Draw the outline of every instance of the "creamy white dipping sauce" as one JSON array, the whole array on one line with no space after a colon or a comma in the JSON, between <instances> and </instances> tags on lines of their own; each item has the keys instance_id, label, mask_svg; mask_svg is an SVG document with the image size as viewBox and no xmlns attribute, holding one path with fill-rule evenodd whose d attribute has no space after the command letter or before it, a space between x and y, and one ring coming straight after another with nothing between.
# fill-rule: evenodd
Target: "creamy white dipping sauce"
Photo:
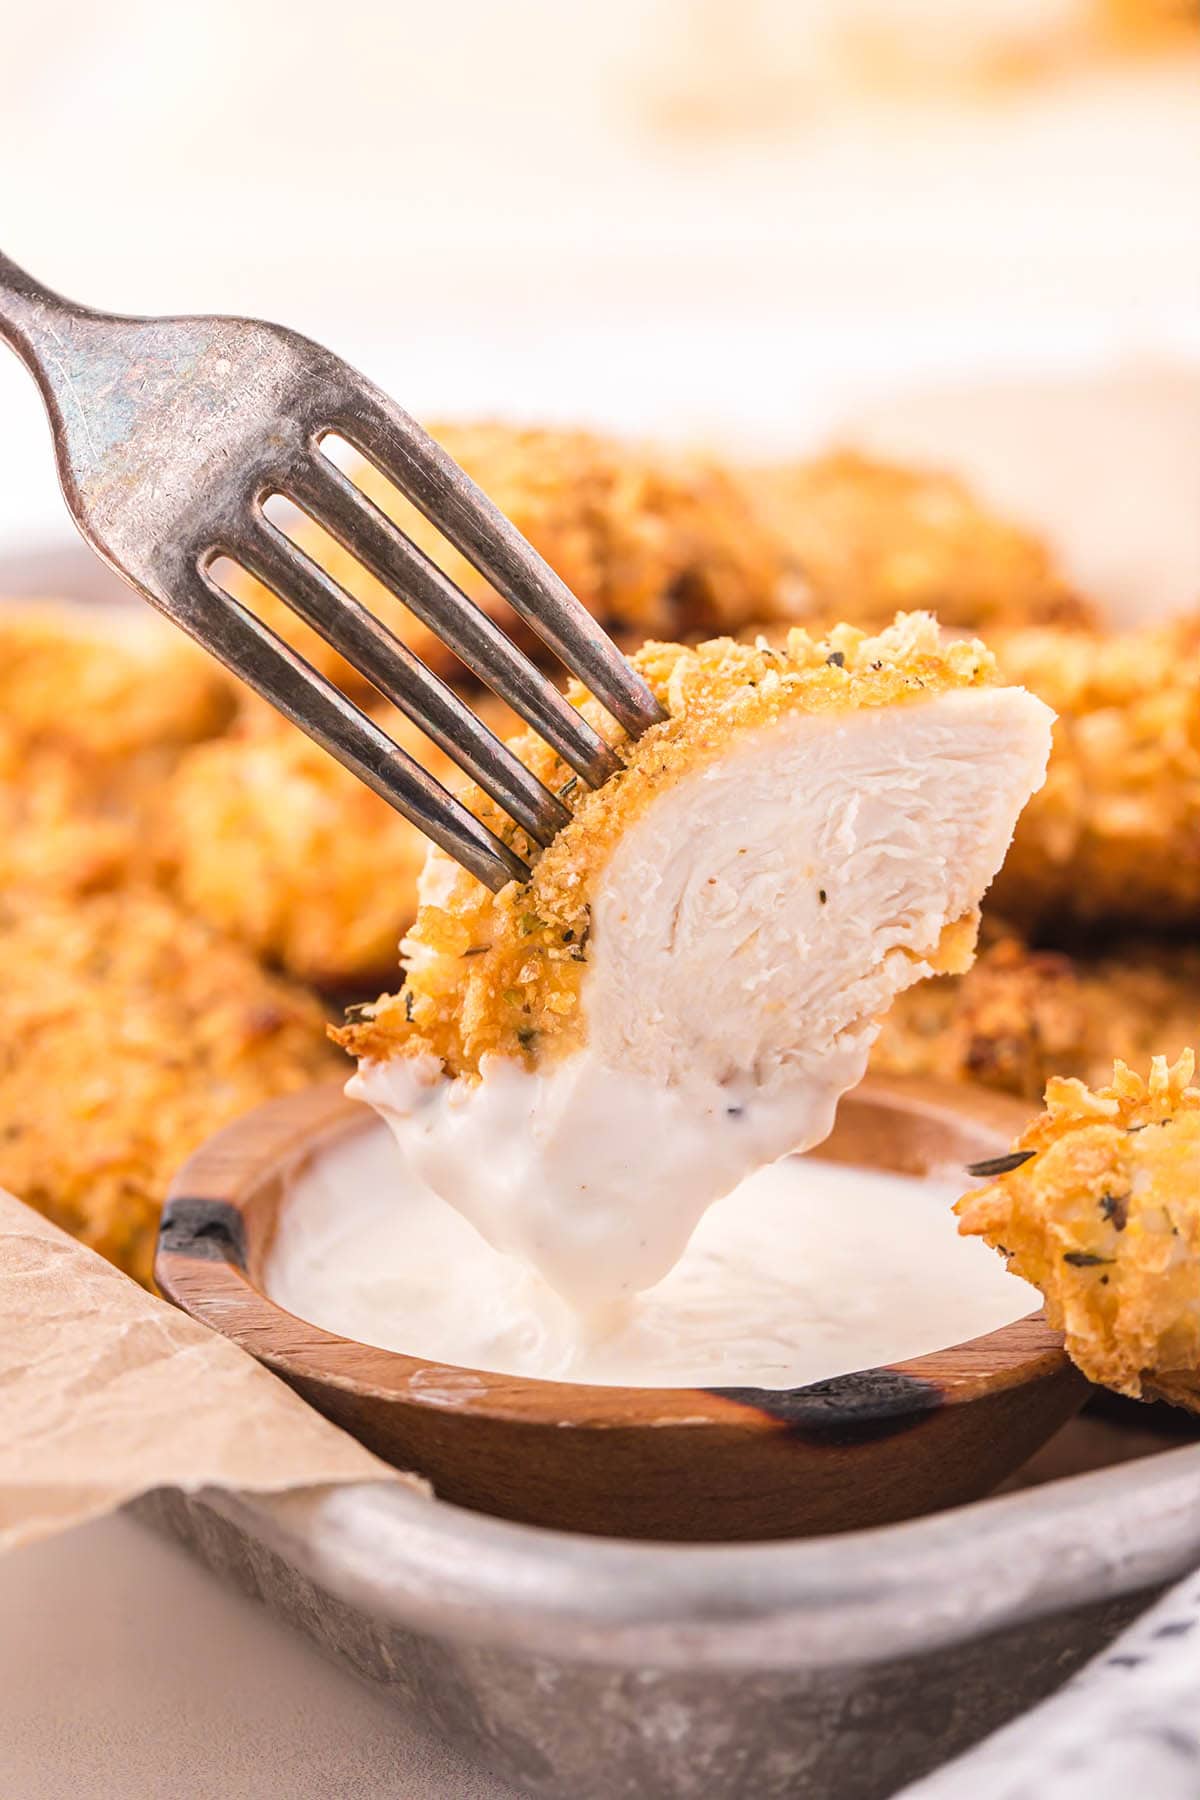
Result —
<instances>
[{"instance_id":1,"label":"creamy white dipping sauce","mask_svg":"<svg viewBox=\"0 0 1200 1800\"><path fill-rule=\"evenodd\" d=\"M951 1206L963 1184L945 1179L922 1180L838 1166L811 1154L762 1169L706 1212L679 1262L658 1285L585 1320L529 1268L493 1249L458 1212L397 1168L397 1148L388 1130L371 1126L311 1161L293 1180L268 1263L265 1287L276 1302L298 1316L349 1338L431 1360L523 1376L611 1385L722 1385L788 1388L934 1351L1007 1324L1038 1306L1035 1290L1009 1275L981 1241L959 1239Z\"/></svg>"}]
</instances>

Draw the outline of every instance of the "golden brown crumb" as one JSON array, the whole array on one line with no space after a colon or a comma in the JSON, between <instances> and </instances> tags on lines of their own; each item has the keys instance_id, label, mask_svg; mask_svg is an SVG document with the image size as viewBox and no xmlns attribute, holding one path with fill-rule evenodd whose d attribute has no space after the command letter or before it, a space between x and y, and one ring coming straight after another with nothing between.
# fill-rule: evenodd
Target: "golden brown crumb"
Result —
<instances>
[{"instance_id":1,"label":"golden brown crumb","mask_svg":"<svg viewBox=\"0 0 1200 1800\"><path fill-rule=\"evenodd\" d=\"M1200 651L1200 615L1185 615L1167 622L1149 625L1135 631L1115 632L1067 627L1037 626L997 630L993 635L998 660L1002 661L1006 678L1034 688L1057 711L1072 715L1130 703L1171 682L1181 661L1187 662Z\"/></svg>"},{"instance_id":2,"label":"golden brown crumb","mask_svg":"<svg viewBox=\"0 0 1200 1800\"><path fill-rule=\"evenodd\" d=\"M962 977L944 976L922 982L899 996L884 1020L870 1063L876 1072L971 1081L1037 1101L1053 1076L1077 1076L1090 1083L1104 1082L1115 1059L1144 1064L1158 1045L1176 1054L1195 1036L1200 1013L1200 948L1125 943L1088 958L1028 947L1017 937L1007 933L985 947L972 968Z\"/></svg>"},{"instance_id":3,"label":"golden brown crumb","mask_svg":"<svg viewBox=\"0 0 1200 1800\"><path fill-rule=\"evenodd\" d=\"M1082 1072L1086 1018L1077 972L1070 958L1054 952L1031 951L1016 938L1005 938L983 950L970 970L960 976L943 976L923 981L899 995L886 1016L871 1055L871 1069L878 1073L928 1076L939 1080L969 1080L1034 1099L1040 1097L1049 1074Z\"/></svg>"},{"instance_id":4,"label":"golden brown crumb","mask_svg":"<svg viewBox=\"0 0 1200 1800\"><path fill-rule=\"evenodd\" d=\"M1047 782L1021 817L1012 848L992 892L995 906L1026 926L1046 919L1190 924L1200 907L1200 620L1190 618L1125 634L1035 631L998 636L993 647L1008 679L1024 683L1059 712Z\"/></svg>"},{"instance_id":5,"label":"golden brown crumb","mask_svg":"<svg viewBox=\"0 0 1200 1800\"><path fill-rule=\"evenodd\" d=\"M580 599L621 641L633 645L648 637L695 640L719 632L740 633L755 622L848 620L867 629L884 627L899 609L931 608L949 625L973 629L1034 621L1086 621L1089 610L1065 585L1042 542L985 509L959 480L940 472L906 468L846 451L778 468L739 470L703 457L651 449L583 432L483 424L435 425L434 434L546 558ZM530 648L537 643L486 581L369 465L357 464L354 479L468 594ZM324 533L310 523L300 529L304 545L347 588L383 617L433 666L453 675L458 666L442 644ZM362 679L259 585L244 581L239 591L250 605L350 693L363 691Z\"/></svg>"},{"instance_id":6,"label":"golden brown crumb","mask_svg":"<svg viewBox=\"0 0 1200 1800\"><path fill-rule=\"evenodd\" d=\"M0 892L17 884L65 894L86 892L154 875L157 855L150 815L159 786L186 746L224 728L235 703L230 682L195 646L143 608L5 604L0 610Z\"/></svg>"},{"instance_id":7,"label":"golden brown crumb","mask_svg":"<svg viewBox=\"0 0 1200 1800\"><path fill-rule=\"evenodd\" d=\"M325 1042L323 1010L309 995L263 973L246 953L152 892L133 890L70 902L10 891L0 899L0 961L4 969L0 1030L0 1183L145 1283L150 1279L158 1214L168 1183L188 1155L214 1130L261 1101L337 1071L341 1061Z\"/></svg>"},{"instance_id":8,"label":"golden brown crumb","mask_svg":"<svg viewBox=\"0 0 1200 1800\"><path fill-rule=\"evenodd\" d=\"M786 649L756 648L720 638L695 648L650 642L632 659L670 715L634 744L620 747L626 766L599 790L588 793L541 741L528 735L513 741L518 754L572 809L573 819L536 861L529 884L510 883L498 896L435 852L431 853L418 920L405 942L406 987L360 1013L336 1038L355 1055L382 1058L400 1053L437 1055L452 1074L478 1074L480 1056L494 1053L531 1060L552 1045L557 1052L572 1046L582 1028L578 1004L589 930L589 896L601 869L631 823L663 788L720 754L736 734L771 722L787 711L832 712L911 702L944 690L988 684L995 679L995 664L979 643L941 644L935 620L910 614L877 638L841 625L820 643L801 630L790 632ZM534 848L480 796L473 796L473 810L532 861ZM571 697L598 727L606 715L577 689Z\"/></svg>"},{"instance_id":9,"label":"golden brown crumb","mask_svg":"<svg viewBox=\"0 0 1200 1800\"><path fill-rule=\"evenodd\" d=\"M898 465L845 450L805 462L755 472L751 482L764 513L798 561L808 589L800 616L817 620L846 619L867 628L885 625L898 610L927 609L936 612L943 625L989 632L995 625L1039 621L1084 621L1089 615L1084 603L1069 590L1041 540L987 510L961 481L947 473Z\"/></svg>"},{"instance_id":10,"label":"golden brown crumb","mask_svg":"<svg viewBox=\"0 0 1200 1800\"><path fill-rule=\"evenodd\" d=\"M152 870L154 861L153 835L146 830L146 811L155 782L147 763L160 767L157 755L127 758L124 764L89 765L77 756L55 749L23 752L0 725L0 893L18 885L65 895L113 887Z\"/></svg>"},{"instance_id":11,"label":"golden brown crumb","mask_svg":"<svg viewBox=\"0 0 1200 1800\"><path fill-rule=\"evenodd\" d=\"M1200 1090L1190 1086L1196 1060L1189 1048L1171 1065L1155 1056L1146 1081L1118 1061L1111 1084L1094 1091L1075 1079L1052 1080L1046 1091L1046 1110L1016 1143L1010 1167L957 1203L962 1233L982 1236L1005 1256L1011 1271L1042 1289L1049 1323L1064 1332L1069 1355L1089 1378L1133 1397L1161 1397L1196 1409L1200 1401Z\"/></svg>"},{"instance_id":12,"label":"golden brown crumb","mask_svg":"<svg viewBox=\"0 0 1200 1800\"><path fill-rule=\"evenodd\" d=\"M236 732L185 754L163 793L161 831L175 890L188 908L300 979L331 992L377 987L395 967L401 937L417 915L417 880L429 844L423 835L296 728L260 708L247 710ZM373 712L388 733L447 785L462 785L457 769L400 714L377 706ZM517 722L496 700L476 696L469 702L492 729L507 734Z\"/></svg>"},{"instance_id":13,"label":"golden brown crumb","mask_svg":"<svg viewBox=\"0 0 1200 1800\"><path fill-rule=\"evenodd\" d=\"M9 742L28 752L48 748L83 759L114 762L135 753L181 746L221 731L234 707L230 681L210 658L147 608L6 602L0 612L0 726Z\"/></svg>"},{"instance_id":14,"label":"golden brown crumb","mask_svg":"<svg viewBox=\"0 0 1200 1800\"><path fill-rule=\"evenodd\" d=\"M434 425L432 433L545 558L584 605L619 636L674 636L734 628L752 618L777 616L788 600L788 557L742 486L730 473L705 458L649 449L584 432L475 423ZM474 600L524 643L536 642L497 593L373 467L359 462L353 479ZM310 524L300 534L307 547L330 572L410 643L424 660L445 673L462 672L445 646L327 536ZM257 583L240 589L257 611L348 691L361 691L361 679Z\"/></svg>"}]
</instances>

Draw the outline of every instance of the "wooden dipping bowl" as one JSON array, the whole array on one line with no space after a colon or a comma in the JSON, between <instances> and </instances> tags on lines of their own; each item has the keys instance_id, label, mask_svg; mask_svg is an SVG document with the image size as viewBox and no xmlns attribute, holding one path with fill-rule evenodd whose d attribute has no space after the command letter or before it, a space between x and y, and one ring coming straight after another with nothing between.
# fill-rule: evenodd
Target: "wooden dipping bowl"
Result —
<instances>
[{"instance_id":1,"label":"wooden dipping bowl","mask_svg":"<svg viewBox=\"0 0 1200 1800\"><path fill-rule=\"evenodd\" d=\"M765 1539L873 1526L977 1499L1012 1473L1077 1410L1088 1388L1039 1312L973 1340L911 1360L793 1389L640 1389L568 1384L443 1365L342 1338L283 1311L262 1291L264 1265L290 1174L304 1156L375 1123L374 1115L333 1087L320 1087L268 1104L215 1136L181 1170L164 1212L155 1272L164 1294L279 1373L312 1404L392 1464L424 1474L443 1499L515 1520L597 1534L680 1540ZM1005 1150L1028 1116L1021 1103L970 1088L871 1078L841 1102L835 1131L819 1152L827 1160L920 1175L949 1172Z\"/></svg>"}]
</instances>

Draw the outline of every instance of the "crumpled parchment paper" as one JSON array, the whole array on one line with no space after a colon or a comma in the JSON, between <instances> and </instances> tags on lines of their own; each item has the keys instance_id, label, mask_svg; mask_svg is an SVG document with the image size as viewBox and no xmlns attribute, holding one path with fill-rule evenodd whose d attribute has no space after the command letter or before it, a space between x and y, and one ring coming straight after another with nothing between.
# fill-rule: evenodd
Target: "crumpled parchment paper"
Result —
<instances>
[{"instance_id":1,"label":"crumpled parchment paper","mask_svg":"<svg viewBox=\"0 0 1200 1800\"><path fill-rule=\"evenodd\" d=\"M157 1298L6 1192L0 1189L0 1550L27 1544L116 1508L137 1495L159 1486L272 1491L334 1483L406 1479L308 1406L281 1381L232 1343Z\"/></svg>"}]
</instances>

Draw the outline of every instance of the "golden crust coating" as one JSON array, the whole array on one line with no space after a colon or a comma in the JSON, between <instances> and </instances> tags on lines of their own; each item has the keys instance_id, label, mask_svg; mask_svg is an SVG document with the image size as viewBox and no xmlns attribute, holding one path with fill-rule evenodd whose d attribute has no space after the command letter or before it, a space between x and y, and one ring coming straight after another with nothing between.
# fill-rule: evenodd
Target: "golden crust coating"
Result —
<instances>
[{"instance_id":1,"label":"golden crust coating","mask_svg":"<svg viewBox=\"0 0 1200 1800\"><path fill-rule=\"evenodd\" d=\"M942 644L935 621L926 615L908 615L877 638L841 625L822 642L793 629L784 649L743 645L726 638L691 647L648 642L632 659L670 715L636 742L619 746L625 767L598 791L586 792L543 742L529 735L513 740L516 753L572 807L572 820L541 855L479 794L472 795L473 810L535 864L529 884L511 883L496 896L436 852L431 851L418 920L403 945L407 980L403 991L359 1010L336 1039L358 1057L435 1054L453 1075L478 1075L480 1057L495 1053L532 1062L549 1048L559 1053L575 1045L583 1028L579 1001L590 921L589 896L609 857L631 823L664 788L720 755L740 732L769 724L787 711L838 712L912 702L946 689L985 685L995 680L995 663L979 643ZM570 697L597 727L607 716L577 688Z\"/></svg>"},{"instance_id":2,"label":"golden crust coating","mask_svg":"<svg viewBox=\"0 0 1200 1800\"><path fill-rule=\"evenodd\" d=\"M848 620L866 629L883 628L898 610L935 609L946 625L972 629L1031 622L1089 622L1090 610L1066 586L1040 540L987 510L963 483L944 472L914 469L846 451L780 467L740 470L701 457L650 449L588 433L475 423L435 425L433 433L547 559L588 608L624 643L651 637L694 640L718 632L741 633L754 623ZM358 463L354 479L475 600L529 647L537 643L493 589L370 465ZM426 661L446 674L460 671L451 653L322 531L309 523L300 532L307 549L350 591L395 626ZM243 581L239 594L348 692L363 691L361 678L258 583Z\"/></svg>"},{"instance_id":3,"label":"golden crust coating","mask_svg":"<svg viewBox=\"0 0 1200 1800\"><path fill-rule=\"evenodd\" d=\"M10 892L0 899L0 959L4 968L0 1029L0 1183L143 1282L149 1282L158 1214L168 1183L186 1157L214 1130L264 1099L336 1073L341 1061L325 1042L323 1011L309 995L263 973L246 953L152 892L133 890L69 902Z\"/></svg>"},{"instance_id":4,"label":"golden crust coating","mask_svg":"<svg viewBox=\"0 0 1200 1800\"><path fill-rule=\"evenodd\" d=\"M231 683L202 652L143 608L6 604L0 611L0 892L17 884L53 893L83 893L155 874L156 849L151 821L155 793L186 746L223 729L235 705Z\"/></svg>"},{"instance_id":5,"label":"golden crust coating","mask_svg":"<svg viewBox=\"0 0 1200 1800\"><path fill-rule=\"evenodd\" d=\"M987 945L966 975L931 978L900 994L885 1019L870 1062L875 1072L974 1081L1036 1102L1053 1076L1075 1076L1093 1084L1105 1081L1115 1059L1144 1064L1158 1046L1177 1054L1195 1035L1200 1012L1200 949L1127 943L1098 956L1081 958L1050 950L1032 949L1007 932Z\"/></svg>"},{"instance_id":6,"label":"golden crust coating","mask_svg":"<svg viewBox=\"0 0 1200 1800\"><path fill-rule=\"evenodd\" d=\"M960 976L940 976L922 981L899 995L886 1015L871 1054L871 1068L875 1073L925 1076L941 1080L968 1080L1035 1100L1041 1096L1050 1073L1083 1073L1087 1019L1077 971L1069 956L1030 950L1017 938L1006 937L982 950L972 968Z\"/></svg>"},{"instance_id":7,"label":"golden crust coating","mask_svg":"<svg viewBox=\"0 0 1200 1800\"><path fill-rule=\"evenodd\" d=\"M1042 920L1192 922L1200 905L1200 619L1194 617L1122 635L1043 630L1000 635L993 645L1006 676L1029 687L1059 712L1047 781L1021 817L1009 855L992 891L993 903L1023 926Z\"/></svg>"},{"instance_id":8,"label":"golden crust coating","mask_svg":"<svg viewBox=\"0 0 1200 1800\"><path fill-rule=\"evenodd\" d=\"M1163 1398L1198 1410L1200 1394L1200 1090L1190 1086L1196 1059L1188 1049L1171 1065L1155 1056L1146 1081L1118 1061L1110 1085L1093 1091L1077 1080L1056 1079L1047 1086L1046 1110L1017 1141L1011 1168L957 1203L962 1234L982 1236L1005 1256L1011 1271L1042 1289L1051 1326L1064 1331L1068 1352L1088 1378L1135 1398Z\"/></svg>"},{"instance_id":9,"label":"golden crust coating","mask_svg":"<svg viewBox=\"0 0 1200 1800\"><path fill-rule=\"evenodd\" d=\"M797 560L808 590L799 617L849 620L866 628L884 626L898 610L928 609L937 613L942 625L989 632L995 625L1028 622L1088 622L1090 610L1065 584L1041 540L987 510L958 478L939 471L908 467L843 450L813 460L756 472L752 482L765 515Z\"/></svg>"},{"instance_id":10,"label":"golden crust coating","mask_svg":"<svg viewBox=\"0 0 1200 1800\"><path fill-rule=\"evenodd\" d=\"M154 869L154 839L145 827L155 778L145 756L129 759L129 765L89 767L80 757L55 749L22 752L0 727L0 892L20 886L69 896L113 887ZM152 753L149 761L157 768L161 760Z\"/></svg>"},{"instance_id":11,"label":"golden crust coating","mask_svg":"<svg viewBox=\"0 0 1200 1800\"><path fill-rule=\"evenodd\" d=\"M190 910L296 977L327 991L369 990L386 979L395 966L401 937L417 915L417 881L429 845L425 837L306 736L264 708L249 709L234 733L185 754L163 792L161 837L170 865L172 887ZM425 768L452 787L462 783L456 768L398 712L375 707L375 717ZM490 697L470 702L495 732L509 733L517 723L510 712Z\"/></svg>"},{"instance_id":12,"label":"golden crust coating","mask_svg":"<svg viewBox=\"0 0 1200 1800\"><path fill-rule=\"evenodd\" d=\"M1128 632L1085 630L1074 627L1028 626L1015 629L999 628L993 635L993 647L1007 679L1031 687L1058 712L1072 716L1135 702L1176 680L1180 664L1192 663L1200 650L1200 615L1191 614Z\"/></svg>"},{"instance_id":13,"label":"golden crust coating","mask_svg":"<svg viewBox=\"0 0 1200 1800\"><path fill-rule=\"evenodd\" d=\"M773 529L761 518L750 494L728 471L701 457L655 451L588 433L476 423L434 425L433 434L543 556L582 602L617 635L637 637L712 633L790 610L789 560ZM372 466L359 462L353 479L475 601L524 644L536 641L494 589ZM450 675L462 672L453 654L326 534L309 524L300 535L307 548L345 587L393 626L427 663ZM251 606L349 692L361 692L363 680L256 582L240 589Z\"/></svg>"},{"instance_id":14,"label":"golden crust coating","mask_svg":"<svg viewBox=\"0 0 1200 1800\"><path fill-rule=\"evenodd\" d=\"M234 698L228 678L207 655L145 608L6 603L0 611L0 729L10 744L28 752L47 748L91 762L97 758L110 763L147 750L177 747L219 732L232 714Z\"/></svg>"}]
</instances>

